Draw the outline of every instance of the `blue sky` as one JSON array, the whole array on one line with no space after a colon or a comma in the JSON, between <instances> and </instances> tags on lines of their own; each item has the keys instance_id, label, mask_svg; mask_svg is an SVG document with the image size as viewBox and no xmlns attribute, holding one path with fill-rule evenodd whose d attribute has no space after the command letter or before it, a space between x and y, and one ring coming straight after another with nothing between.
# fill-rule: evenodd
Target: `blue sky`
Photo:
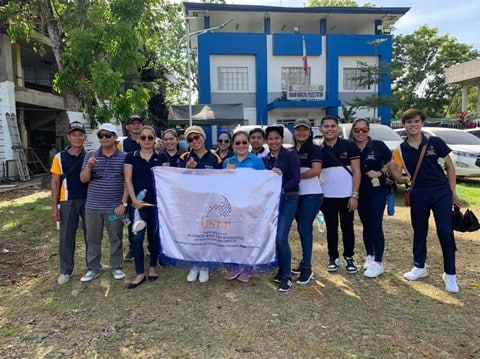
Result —
<instances>
[{"instance_id":1,"label":"blue sky","mask_svg":"<svg viewBox=\"0 0 480 359\"><path fill-rule=\"evenodd\" d=\"M393 34L408 34L412 33L422 25L426 24L430 27L438 27L440 36L447 33L457 38L458 42L473 45L474 48L480 51L480 0L371 0L357 0L357 4L361 5L367 2L376 4L377 6L390 7L411 7L410 11L397 22ZM225 0L229 4L245 4L294 7L302 7L306 0Z\"/></svg>"}]
</instances>

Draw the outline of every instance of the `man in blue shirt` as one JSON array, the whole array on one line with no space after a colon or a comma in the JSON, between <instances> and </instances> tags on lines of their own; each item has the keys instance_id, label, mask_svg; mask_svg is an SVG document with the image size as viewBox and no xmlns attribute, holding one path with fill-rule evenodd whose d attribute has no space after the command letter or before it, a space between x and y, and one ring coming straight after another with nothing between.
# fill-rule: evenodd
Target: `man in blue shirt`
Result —
<instances>
[{"instance_id":1,"label":"man in blue shirt","mask_svg":"<svg viewBox=\"0 0 480 359\"><path fill-rule=\"evenodd\" d=\"M85 243L86 241L85 212L85 203L87 192L87 185L81 182L79 176L85 154L84 143L86 139L86 132L83 124L77 121L70 123L67 135L68 140L71 145L64 150L56 154L53 160L51 168L52 177L51 182L52 210L52 218L60 224L60 239L59 246L60 274L57 280L58 285L63 285L70 281L74 267L75 242L76 234L80 217L82 220L82 226Z\"/></svg>"},{"instance_id":2,"label":"man in blue shirt","mask_svg":"<svg viewBox=\"0 0 480 359\"><path fill-rule=\"evenodd\" d=\"M114 279L120 280L126 277L122 270L123 260L122 240L123 222L118 217L122 217L125 213L125 209L128 205L128 194L124 187L124 162L126 153L116 149L117 131L114 125L107 123L101 125L97 131L97 136L100 142L100 147L96 150L89 152L85 157L80 175L81 182L88 183L86 205L87 249L87 273L81 278L81 282L88 282L99 276L102 272L101 257L101 244L104 226L106 226L110 243L110 265ZM109 220L113 215L117 216L116 220Z\"/></svg>"}]
</instances>

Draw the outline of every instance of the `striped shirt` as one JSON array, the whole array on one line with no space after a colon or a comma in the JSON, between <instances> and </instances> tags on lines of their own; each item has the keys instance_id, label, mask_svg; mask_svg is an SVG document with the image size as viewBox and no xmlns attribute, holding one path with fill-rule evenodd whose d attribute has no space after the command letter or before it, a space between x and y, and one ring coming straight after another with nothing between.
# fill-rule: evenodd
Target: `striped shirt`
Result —
<instances>
[{"instance_id":1,"label":"striped shirt","mask_svg":"<svg viewBox=\"0 0 480 359\"><path fill-rule=\"evenodd\" d=\"M122 199L124 188L124 176L123 167L126 153L117 149L114 154L108 157L103 154L101 146L99 149L95 150L97 163L91 170L91 178L88 185L87 198L85 207L89 209L106 210L114 209L122 203ZM92 156L93 150L86 154L82 167L82 171L86 167L89 159Z\"/></svg>"}]
</instances>

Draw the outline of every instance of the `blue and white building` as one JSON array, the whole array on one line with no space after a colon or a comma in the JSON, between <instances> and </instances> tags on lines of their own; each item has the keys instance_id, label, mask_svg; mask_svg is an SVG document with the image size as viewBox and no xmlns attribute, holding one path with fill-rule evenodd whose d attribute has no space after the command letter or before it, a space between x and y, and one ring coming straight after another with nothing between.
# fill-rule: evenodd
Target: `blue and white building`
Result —
<instances>
[{"instance_id":1,"label":"blue and white building","mask_svg":"<svg viewBox=\"0 0 480 359\"><path fill-rule=\"evenodd\" d=\"M190 43L198 58L198 92L200 104L243 104L244 123L263 125L275 123L291 124L296 118L303 117L310 119L313 125L319 125L320 119L327 114L342 116L341 105L354 99L374 95L391 95L391 79L385 78L378 84L363 86L358 83L359 61L375 66L392 61L392 38L390 31L394 25L409 9L401 7L381 8L349 7L307 7L301 8L197 3L185 2L184 8L191 34L199 34L190 37ZM390 124L390 107L385 106L377 109L365 108L357 110L356 116L380 119L382 123ZM306 53L308 77L304 68L303 57ZM216 30L208 31L230 20L226 26Z\"/></svg>"}]
</instances>

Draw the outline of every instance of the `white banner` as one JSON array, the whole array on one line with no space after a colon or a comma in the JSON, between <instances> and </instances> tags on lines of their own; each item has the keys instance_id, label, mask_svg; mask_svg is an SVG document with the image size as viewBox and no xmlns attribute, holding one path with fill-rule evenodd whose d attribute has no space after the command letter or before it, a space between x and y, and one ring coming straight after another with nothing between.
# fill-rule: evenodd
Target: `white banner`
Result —
<instances>
[{"instance_id":1,"label":"white banner","mask_svg":"<svg viewBox=\"0 0 480 359\"><path fill-rule=\"evenodd\" d=\"M162 255L178 262L232 263L256 266L271 265L275 260L275 242L279 201L282 177L270 171L246 169L224 170L201 169L195 170L169 167L154 167L154 173L156 185Z\"/></svg>"}]
</instances>

